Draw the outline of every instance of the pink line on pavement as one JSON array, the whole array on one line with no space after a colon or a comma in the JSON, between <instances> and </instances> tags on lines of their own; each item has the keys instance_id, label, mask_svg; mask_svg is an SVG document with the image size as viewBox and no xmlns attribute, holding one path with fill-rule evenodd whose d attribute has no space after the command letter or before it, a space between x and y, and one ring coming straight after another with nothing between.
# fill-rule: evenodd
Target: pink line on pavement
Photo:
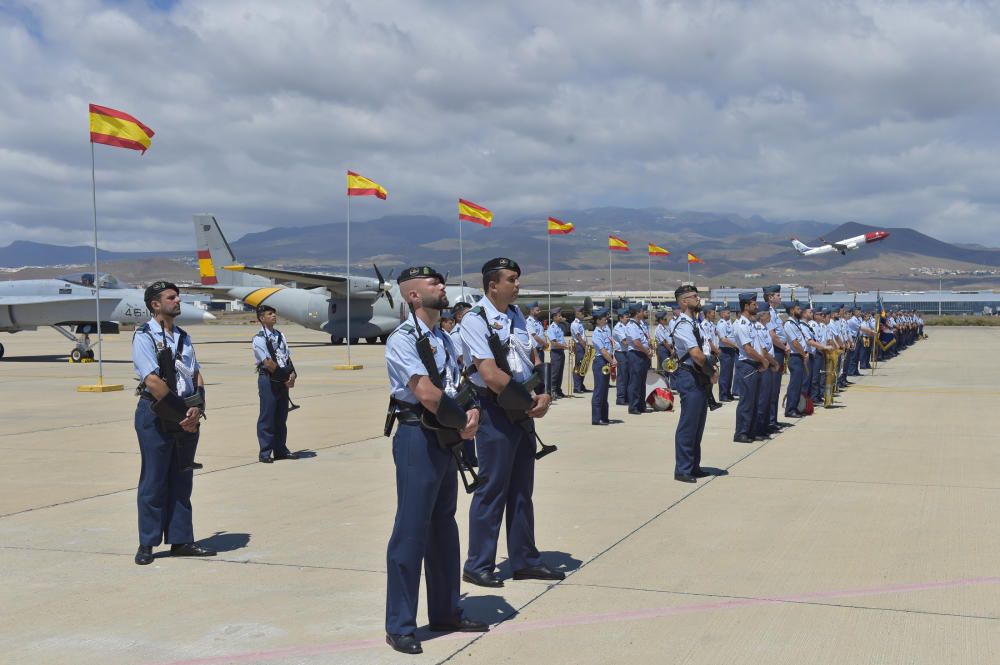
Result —
<instances>
[{"instance_id":1,"label":"pink line on pavement","mask_svg":"<svg viewBox=\"0 0 1000 665\"><path fill-rule=\"evenodd\" d=\"M862 597L941 589L947 589L1000 583L1000 577L981 577L975 578L818 592L814 592L765 598L731 599L698 604L606 613L575 615L513 623L506 622L490 630L499 634L530 632L552 628L597 624L621 621L631 621L785 603L795 603L851 597ZM384 638L377 638L312 645L297 646L225 655L210 656L172 661L159 665L219 665L257 661L269 661L298 656L324 655L386 646ZM471 635L457 633L440 637L434 640L450 640L469 639Z\"/></svg>"}]
</instances>

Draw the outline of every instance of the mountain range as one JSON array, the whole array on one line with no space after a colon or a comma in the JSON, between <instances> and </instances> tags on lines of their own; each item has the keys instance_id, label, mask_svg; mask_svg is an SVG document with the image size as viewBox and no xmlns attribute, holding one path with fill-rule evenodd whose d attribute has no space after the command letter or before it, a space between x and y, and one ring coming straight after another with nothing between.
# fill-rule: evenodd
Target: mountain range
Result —
<instances>
[{"instance_id":1,"label":"mountain range","mask_svg":"<svg viewBox=\"0 0 1000 665\"><path fill-rule=\"evenodd\" d=\"M462 221L465 274L470 281L484 261L499 254L513 256L527 273L544 272L550 247L552 270L588 274L608 267L607 235L613 234L630 242L630 252L614 252L615 273L647 272L647 241L669 249L671 255L652 259L653 270L679 274L687 270L686 254L691 251L705 262L694 267L701 278L734 282L747 273L780 275L827 275L832 272L875 274L909 272L921 267L964 269L1000 267L1000 249L964 246L943 242L910 228L881 228L891 233L888 239L851 253L803 257L791 247L790 238L795 236L810 246L843 239L880 228L853 222L836 225L807 220L775 224L760 217L661 209L600 208L554 212L555 218L575 223L573 234L548 237L544 216L530 216L496 221L490 229ZM416 215L398 215L351 223L352 269L369 273L372 262L387 270L417 263L432 264L455 275L459 269L458 220ZM249 264L271 264L327 271L344 270L346 226L340 222L319 225L275 228L246 235L230 243L239 261ZM85 246L69 247L18 241L0 250L0 266L87 264L93 260L93 249ZM101 261L172 257L193 260L194 248L189 252L100 252ZM227 220L220 215L219 221L225 232Z\"/></svg>"}]
</instances>

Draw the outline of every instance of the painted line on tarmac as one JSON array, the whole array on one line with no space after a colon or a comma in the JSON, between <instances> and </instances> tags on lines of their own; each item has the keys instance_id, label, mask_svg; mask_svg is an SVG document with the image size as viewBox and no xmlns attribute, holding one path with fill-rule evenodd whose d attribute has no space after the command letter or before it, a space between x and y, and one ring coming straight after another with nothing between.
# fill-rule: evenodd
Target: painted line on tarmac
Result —
<instances>
[{"instance_id":1,"label":"painted line on tarmac","mask_svg":"<svg viewBox=\"0 0 1000 665\"><path fill-rule=\"evenodd\" d=\"M518 623L502 622L483 635L496 634L501 635L527 633L557 628L646 620L783 604L821 605L836 608L902 612L924 614L942 614L912 610L823 603L817 601L884 595L1000 584L1000 577L980 577L962 579L816 592L767 597L742 597L720 596L723 600L687 605L650 608L638 610L561 616L549 619L530 620ZM156 665L219 665L326 655L385 647L385 639L380 637L323 644L293 646L273 649L161 662ZM453 640L468 639L468 634L454 633L434 639ZM945 614L949 616L997 621L1000 617ZM464 650L477 640L472 640L458 651ZM440 662L446 662L455 656L453 654Z\"/></svg>"}]
</instances>

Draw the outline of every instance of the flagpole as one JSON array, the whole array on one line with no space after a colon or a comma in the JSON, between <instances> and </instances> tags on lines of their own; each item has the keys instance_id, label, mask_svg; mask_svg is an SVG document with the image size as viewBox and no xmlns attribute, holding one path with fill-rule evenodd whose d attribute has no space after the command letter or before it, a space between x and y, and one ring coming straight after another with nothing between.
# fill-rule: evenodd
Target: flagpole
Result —
<instances>
[{"instance_id":1,"label":"flagpole","mask_svg":"<svg viewBox=\"0 0 1000 665\"><path fill-rule=\"evenodd\" d=\"M546 236L547 238L547 276L548 298L547 306L549 313L550 318L551 316L551 246L551 235L547 232Z\"/></svg>"},{"instance_id":2,"label":"flagpole","mask_svg":"<svg viewBox=\"0 0 1000 665\"><path fill-rule=\"evenodd\" d=\"M350 335L351 309L350 311L351 295L350 270L351 270L350 255L350 201L351 197L348 192L347 199L346 238L346 273L347 277L346 302L346 315L347 319L346 328L347 360L347 364L351 366L351 339Z\"/></svg>"},{"instance_id":3,"label":"flagpole","mask_svg":"<svg viewBox=\"0 0 1000 665\"><path fill-rule=\"evenodd\" d=\"M463 241L462 226L462 219L458 218L459 234L460 265L460 276L461 284L462 300L465 301L465 290L464 267Z\"/></svg>"},{"instance_id":4,"label":"flagpole","mask_svg":"<svg viewBox=\"0 0 1000 665\"><path fill-rule=\"evenodd\" d=\"M691 283L691 271L690 267L691 263L690 259L688 259L687 264L687 266L688 282Z\"/></svg>"},{"instance_id":5,"label":"flagpole","mask_svg":"<svg viewBox=\"0 0 1000 665\"><path fill-rule=\"evenodd\" d=\"M93 213L94 247L94 274L97 339L97 351L99 375L98 385L103 385L103 352L100 315L100 284L98 250L98 230L96 200L96 181L95 150L93 141L91 141L92 171L92 191Z\"/></svg>"},{"instance_id":6,"label":"flagpole","mask_svg":"<svg viewBox=\"0 0 1000 665\"><path fill-rule=\"evenodd\" d=\"M651 254L647 251L648 269L648 276L649 298L650 304L652 300L651 273Z\"/></svg>"},{"instance_id":7,"label":"flagpole","mask_svg":"<svg viewBox=\"0 0 1000 665\"><path fill-rule=\"evenodd\" d=\"M609 307L614 310L613 303L613 280L612 257L612 253L609 245Z\"/></svg>"}]
</instances>

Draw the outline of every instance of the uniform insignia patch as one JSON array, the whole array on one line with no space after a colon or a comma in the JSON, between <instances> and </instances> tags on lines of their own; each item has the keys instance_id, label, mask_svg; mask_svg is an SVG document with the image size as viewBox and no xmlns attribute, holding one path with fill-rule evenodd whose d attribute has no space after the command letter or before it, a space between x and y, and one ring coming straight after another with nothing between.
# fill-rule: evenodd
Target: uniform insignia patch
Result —
<instances>
[{"instance_id":1,"label":"uniform insignia patch","mask_svg":"<svg viewBox=\"0 0 1000 665\"><path fill-rule=\"evenodd\" d=\"M494 322L491 324L494 329L498 330L502 330L504 326L499 322Z\"/></svg>"}]
</instances>

